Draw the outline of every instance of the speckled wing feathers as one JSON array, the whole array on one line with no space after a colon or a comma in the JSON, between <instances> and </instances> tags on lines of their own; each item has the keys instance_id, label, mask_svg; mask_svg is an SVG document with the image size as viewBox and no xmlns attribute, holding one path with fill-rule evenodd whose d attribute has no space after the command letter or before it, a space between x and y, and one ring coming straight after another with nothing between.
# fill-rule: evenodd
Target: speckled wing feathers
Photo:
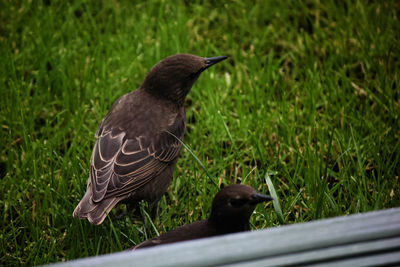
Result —
<instances>
[{"instance_id":1,"label":"speckled wing feathers","mask_svg":"<svg viewBox=\"0 0 400 267\"><path fill-rule=\"evenodd\" d=\"M97 224L101 223L104 219L108 211L119 201L130 196L138 189L144 186L161 172L173 161L178 157L181 147L181 143L166 131L170 131L179 137L183 138L185 127L185 119L178 115L169 127L161 133L152 137L140 136L129 140L125 131L119 128L109 129L105 125L107 117L103 121L96 134L97 140L93 150L89 178L88 191L77 207L74 212L74 217L91 217L87 213L95 213L102 217L98 219L92 218L91 222ZM103 214L99 211L101 205L104 205ZM90 190L89 196L86 196Z\"/></svg>"}]
</instances>

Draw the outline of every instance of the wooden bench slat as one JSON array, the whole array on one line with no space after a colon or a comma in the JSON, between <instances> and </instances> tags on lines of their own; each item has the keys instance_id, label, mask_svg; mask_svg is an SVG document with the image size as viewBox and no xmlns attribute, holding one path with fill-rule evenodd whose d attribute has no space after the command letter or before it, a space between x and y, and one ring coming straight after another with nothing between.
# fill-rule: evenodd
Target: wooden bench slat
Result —
<instances>
[{"instance_id":1,"label":"wooden bench slat","mask_svg":"<svg viewBox=\"0 0 400 267\"><path fill-rule=\"evenodd\" d=\"M123 252L73 261L64 263L63 266L182 266L186 265L197 266L206 266L230 264L235 265L258 264L271 262L272 265L300 264L303 262L327 264L331 262L339 262L339 265L358 262L362 265L368 257L372 261L380 262L387 258L389 263L400 261L400 255L389 250L399 247L397 243L400 237L400 208L384 210L292 225L271 228L255 231L197 240L155 247L129 252Z\"/></svg>"},{"instance_id":2,"label":"wooden bench slat","mask_svg":"<svg viewBox=\"0 0 400 267\"><path fill-rule=\"evenodd\" d=\"M331 267L339 266L343 267L376 266L384 266L382 265L388 266L388 265L392 266L396 266L400 265L400 251L393 251L395 252L390 252L382 254L370 255L366 255L362 257L356 258L346 259L330 262L325 262L318 264L309 266L316 267L328 267L333 266Z\"/></svg>"},{"instance_id":3,"label":"wooden bench slat","mask_svg":"<svg viewBox=\"0 0 400 267\"><path fill-rule=\"evenodd\" d=\"M241 263L236 263L233 265L242 267L259 266L283 266L299 264L310 266L313 264L317 264L321 261L325 262L344 261L355 258L365 257L365 255L377 254L384 255L396 250L400 252L400 237L396 237L394 238L382 239L365 242L351 244L340 246L336 246L297 253L265 258L257 260Z\"/></svg>"}]
</instances>

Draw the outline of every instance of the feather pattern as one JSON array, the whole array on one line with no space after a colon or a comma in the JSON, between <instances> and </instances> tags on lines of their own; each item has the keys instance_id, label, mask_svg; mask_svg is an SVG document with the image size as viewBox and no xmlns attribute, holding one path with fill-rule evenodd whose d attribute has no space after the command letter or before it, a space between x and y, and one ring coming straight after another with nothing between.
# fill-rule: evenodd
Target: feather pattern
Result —
<instances>
[{"instance_id":1,"label":"feather pattern","mask_svg":"<svg viewBox=\"0 0 400 267\"><path fill-rule=\"evenodd\" d=\"M179 155L181 147L180 142L167 132L172 132L182 140L185 132L185 116L183 108L173 112L159 109L158 113L163 113L168 119L158 125L150 120L145 121L140 125L117 120L122 117L120 110L112 108L102 121L96 133L96 141L91 158L88 187L86 194L74 211L74 217L88 218L92 223L97 224L101 223L109 211L120 201L136 194L141 189L173 164ZM127 117L140 117L144 112L150 118L160 116L154 111L136 109ZM135 106L135 96L131 93L120 98L116 103L125 103ZM143 94L140 90L135 94ZM155 199L162 197L157 195ZM163 107L162 102L158 105Z\"/></svg>"}]
</instances>

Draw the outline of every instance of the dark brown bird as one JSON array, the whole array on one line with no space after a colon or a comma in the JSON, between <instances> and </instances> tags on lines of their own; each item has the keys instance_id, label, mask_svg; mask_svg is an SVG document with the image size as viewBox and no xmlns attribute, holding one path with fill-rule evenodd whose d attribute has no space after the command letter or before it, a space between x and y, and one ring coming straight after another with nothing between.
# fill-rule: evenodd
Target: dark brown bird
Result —
<instances>
[{"instance_id":1,"label":"dark brown bird","mask_svg":"<svg viewBox=\"0 0 400 267\"><path fill-rule=\"evenodd\" d=\"M250 230L249 223L250 217L258 203L264 202L272 200L270 196L257 193L254 189L245 185L234 184L226 187L216 194L213 200L211 214L209 219L196 222L191 224L185 225L152 239L148 240L133 247L130 249L135 250L141 248L189 240L202 238Z\"/></svg>"},{"instance_id":2,"label":"dark brown bird","mask_svg":"<svg viewBox=\"0 0 400 267\"><path fill-rule=\"evenodd\" d=\"M203 71L228 57L223 56L208 58L203 58L188 54L178 54L166 58L157 63L150 71L141 85L138 89L117 99L100 124L95 135L97 139L92 153L89 177L86 193L73 212L74 217L87 218L91 223L96 225L101 224L110 210L119 202L128 198L131 204L145 199L149 204L151 214L155 215L157 210L158 202L166 190L172 178L174 169L181 147L180 143L170 132L182 140L186 129L185 120L184 100L194 83Z\"/></svg>"}]
</instances>

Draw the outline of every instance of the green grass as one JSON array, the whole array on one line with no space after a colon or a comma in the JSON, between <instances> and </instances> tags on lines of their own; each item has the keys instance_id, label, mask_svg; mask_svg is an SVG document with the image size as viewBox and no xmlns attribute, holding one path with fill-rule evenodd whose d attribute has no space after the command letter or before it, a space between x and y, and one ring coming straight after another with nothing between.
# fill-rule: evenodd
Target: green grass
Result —
<instances>
[{"instance_id":1,"label":"green grass","mask_svg":"<svg viewBox=\"0 0 400 267\"><path fill-rule=\"evenodd\" d=\"M206 217L210 210L211 201L217 190L188 151L182 150L171 186L160 203L159 218L153 223L140 217L133 221L127 217L119 221L113 215L100 226L92 226L86 221L74 220L71 213L85 192L90 157L97 126L116 98L138 87L151 67L162 58L175 53L190 53L202 56L228 55L229 59L206 71L195 84L186 101L188 130L184 141L218 182L228 184L241 182L252 186L261 192L269 193L265 178L268 173L278 196L285 222L289 224L354 213L400 206L399 182L400 162L400 43L399 2L391 1L232 1L214 6L207 2L193 1L150 1L134 4L129 1L0 1L0 139L1 265L42 264L119 251L160 233ZM256 229L281 225L272 205L258 206L251 223Z\"/></svg>"}]
</instances>

